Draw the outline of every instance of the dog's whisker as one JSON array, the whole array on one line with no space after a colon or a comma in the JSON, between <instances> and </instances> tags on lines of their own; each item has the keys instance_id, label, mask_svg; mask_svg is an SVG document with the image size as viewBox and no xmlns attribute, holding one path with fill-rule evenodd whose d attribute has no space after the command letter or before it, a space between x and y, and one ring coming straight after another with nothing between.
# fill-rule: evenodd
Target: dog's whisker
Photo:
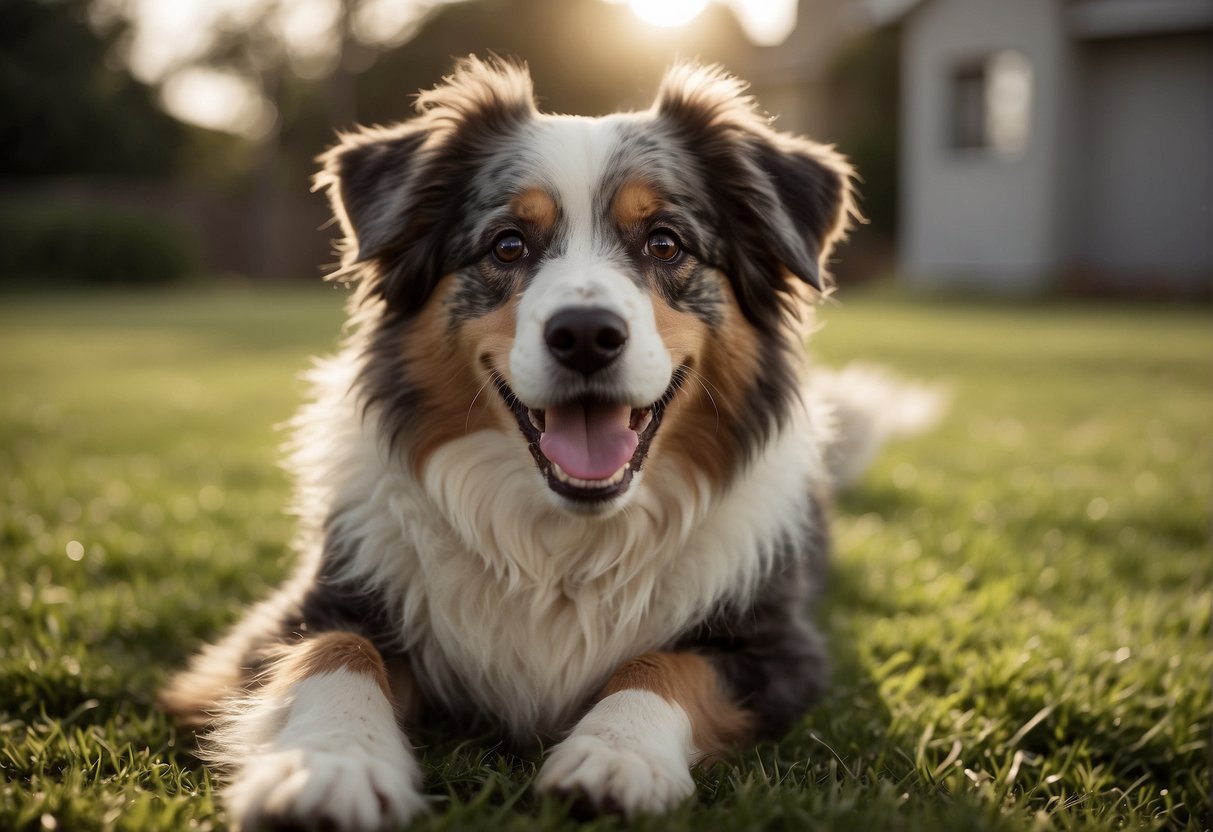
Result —
<instances>
[{"instance_id":1,"label":"dog's whisker","mask_svg":"<svg viewBox=\"0 0 1213 832\"><path fill-rule=\"evenodd\" d=\"M692 368L687 369L693 379L701 386L712 405L715 412L715 423L714 434L718 434L720 425L720 413L715 399L708 387L708 385L720 392L715 386L700 373Z\"/></svg>"},{"instance_id":2,"label":"dog's whisker","mask_svg":"<svg viewBox=\"0 0 1213 832\"><path fill-rule=\"evenodd\" d=\"M485 381L478 389L472 399L469 405L465 419L464 433L467 434L470 423L470 418L474 407L481 394L489 384L493 383L495 380L490 374L490 378Z\"/></svg>"}]
</instances>

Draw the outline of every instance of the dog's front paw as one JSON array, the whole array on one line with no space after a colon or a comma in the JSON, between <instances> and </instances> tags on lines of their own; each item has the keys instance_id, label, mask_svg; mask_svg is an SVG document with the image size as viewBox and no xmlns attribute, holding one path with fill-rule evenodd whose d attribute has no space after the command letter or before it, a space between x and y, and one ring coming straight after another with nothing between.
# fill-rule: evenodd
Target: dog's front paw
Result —
<instances>
[{"instance_id":1,"label":"dog's front paw","mask_svg":"<svg viewBox=\"0 0 1213 832\"><path fill-rule=\"evenodd\" d=\"M377 758L363 752L342 753L309 749L294 749L274 752L255 757L238 772L225 794L227 808L234 827L245 832L263 829L320 830L339 832L372 832L401 826L426 809L425 800L416 787L415 767Z\"/></svg>"},{"instance_id":2,"label":"dog's front paw","mask_svg":"<svg viewBox=\"0 0 1213 832\"><path fill-rule=\"evenodd\" d=\"M662 813L674 807L694 793L694 784L683 756L672 748L669 753L650 747L632 744L613 744L600 737L586 734L572 736L555 748L540 773L535 787L541 791L576 797L597 812L620 812L627 816Z\"/></svg>"}]
</instances>

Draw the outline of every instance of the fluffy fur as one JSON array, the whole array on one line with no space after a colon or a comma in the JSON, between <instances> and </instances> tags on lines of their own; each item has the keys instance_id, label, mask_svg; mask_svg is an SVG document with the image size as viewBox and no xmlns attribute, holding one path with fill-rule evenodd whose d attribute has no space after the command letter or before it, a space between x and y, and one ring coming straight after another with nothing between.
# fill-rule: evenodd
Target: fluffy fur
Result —
<instances>
[{"instance_id":1,"label":"fluffy fur","mask_svg":"<svg viewBox=\"0 0 1213 832\"><path fill-rule=\"evenodd\" d=\"M165 707L208 732L211 757L230 773L227 806L236 827L267 821L363 830L404 821L424 807L406 734L437 721L469 734L494 729L518 743L561 737L538 780L538 788L578 794L593 807L633 813L664 810L693 791L687 768L752 736L779 735L812 702L826 680L822 645L807 616L826 553L827 456L842 470L849 461L831 450L829 403L816 396L802 350L812 298L829 289L824 265L852 210L849 167L831 148L773 132L736 80L711 67L679 66L669 73L651 110L596 119L539 114L525 68L470 59L418 101L416 119L343 137L318 175L346 235L340 279L357 283L346 346L311 372L312 399L295 421L290 466L298 482L299 566L295 577L218 644L208 648L164 692Z\"/></svg>"}]
</instances>

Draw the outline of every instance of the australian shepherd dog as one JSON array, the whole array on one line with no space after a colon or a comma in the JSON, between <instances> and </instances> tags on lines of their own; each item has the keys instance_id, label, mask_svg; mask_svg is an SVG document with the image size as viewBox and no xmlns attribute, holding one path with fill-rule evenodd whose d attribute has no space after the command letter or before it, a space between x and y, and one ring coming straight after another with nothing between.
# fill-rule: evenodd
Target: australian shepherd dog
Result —
<instances>
[{"instance_id":1,"label":"australian shepherd dog","mask_svg":"<svg viewBox=\"0 0 1213 832\"><path fill-rule=\"evenodd\" d=\"M682 64L668 73L650 110L594 118L539 113L525 67L471 58L417 100L415 119L344 135L317 175L345 235L339 279L355 284L345 347L312 371L313 397L297 417L289 465L298 480L299 564L296 575L174 680L162 695L167 710L205 733L204 745L227 775L225 802L232 824L368 830L404 825L427 805L410 735L435 724L478 738L491 730L520 743L550 740L535 787L624 815L662 812L693 794L691 769L757 737L780 737L820 694L826 678L823 643L810 621L810 604L826 556L833 414L804 355L812 304L829 290L823 266L852 215L851 170L839 154L820 144L774 131L736 80L716 69Z\"/></svg>"}]
</instances>

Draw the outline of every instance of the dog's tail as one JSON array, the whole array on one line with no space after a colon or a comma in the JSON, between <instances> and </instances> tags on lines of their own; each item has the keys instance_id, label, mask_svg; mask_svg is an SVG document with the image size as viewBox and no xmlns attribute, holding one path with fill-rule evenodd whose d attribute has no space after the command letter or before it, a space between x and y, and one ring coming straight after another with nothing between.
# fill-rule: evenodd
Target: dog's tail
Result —
<instances>
[{"instance_id":1,"label":"dog's tail","mask_svg":"<svg viewBox=\"0 0 1213 832\"><path fill-rule=\"evenodd\" d=\"M945 411L949 397L946 389L901 379L885 369L868 364L852 363L839 370L819 370L813 377L814 398L824 407L832 423L832 437L826 446L825 461L836 488L844 488L856 481L888 440L923 432L936 425Z\"/></svg>"}]
</instances>

